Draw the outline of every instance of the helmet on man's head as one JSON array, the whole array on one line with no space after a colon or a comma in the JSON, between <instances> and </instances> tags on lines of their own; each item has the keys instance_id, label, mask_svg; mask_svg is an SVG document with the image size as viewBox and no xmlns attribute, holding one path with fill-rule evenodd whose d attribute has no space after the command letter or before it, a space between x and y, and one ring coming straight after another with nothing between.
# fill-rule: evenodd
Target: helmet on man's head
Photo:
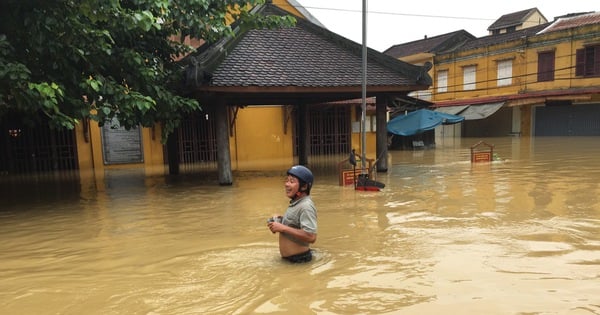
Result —
<instances>
[{"instance_id":1,"label":"helmet on man's head","mask_svg":"<svg viewBox=\"0 0 600 315\"><path fill-rule=\"evenodd\" d=\"M295 165L290 168L287 172L288 175L291 175L297 178L302 182L306 184L307 184L307 193L309 193L313 183L314 179L314 177L312 173L307 167L300 165Z\"/></svg>"}]
</instances>

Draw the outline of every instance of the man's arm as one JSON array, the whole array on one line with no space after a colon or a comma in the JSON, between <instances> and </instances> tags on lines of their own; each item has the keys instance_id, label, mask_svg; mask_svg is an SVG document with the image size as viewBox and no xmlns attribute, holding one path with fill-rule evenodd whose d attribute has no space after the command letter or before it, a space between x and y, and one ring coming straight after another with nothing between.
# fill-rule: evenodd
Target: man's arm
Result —
<instances>
[{"instance_id":1,"label":"man's arm","mask_svg":"<svg viewBox=\"0 0 600 315\"><path fill-rule=\"evenodd\" d=\"M294 228L277 222L269 222L268 224L269 228L273 233L277 232L284 233L290 235L299 240L308 243L314 243L317 238L317 234L307 232L301 229Z\"/></svg>"},{"instance_id":2,"label":"man's arm","mask_svg":"<svg viewBox=\"0 0 600 315\"><path fill-rule=\"evenodd\" d=\"M307 243L311 243L311 244L315 242L317 238L317 234L312 233L305 231L301 229L294 228L289 226L285 226L285 228L283 232L292 236L299 240Z\"/></svg>"}]
</instances>

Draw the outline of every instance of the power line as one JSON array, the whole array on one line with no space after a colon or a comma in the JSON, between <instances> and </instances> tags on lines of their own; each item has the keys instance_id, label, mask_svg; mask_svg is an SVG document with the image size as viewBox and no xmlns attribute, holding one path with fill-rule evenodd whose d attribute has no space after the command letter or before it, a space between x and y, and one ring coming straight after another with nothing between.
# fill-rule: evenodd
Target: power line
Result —
<instances>
[{"instance_id":1,"label":"power line","mask_svg":"<svg viewBox=\"0 0 600 315\"><path fill-rule=\"evenodd\" d=\"M394 12L372 11L368 10L367 13L369 14L390 15L395 16L418 17L431 18L450 19L465 20L488 21L494 21L497 19L483 18L473 17L455 16L433 15L424 14L404 13ZM318 7L308 6L302 6L306 9L311 9L327 11L345 12L356 13L361 13L361 10L346 9L334 8Z\"/></svg>"}]
</instances>

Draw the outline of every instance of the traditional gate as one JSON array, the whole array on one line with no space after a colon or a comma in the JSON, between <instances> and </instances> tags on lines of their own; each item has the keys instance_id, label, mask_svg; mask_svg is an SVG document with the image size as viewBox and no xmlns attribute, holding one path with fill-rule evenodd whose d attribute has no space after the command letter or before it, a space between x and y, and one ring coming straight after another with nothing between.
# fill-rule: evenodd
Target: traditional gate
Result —
<instances>
[{"instance_id":1,"label":"traditional gate","mask_svg":"<svg viewBox=\"0 0 600 315\"><path fill-rule=\"evenodd\" d=\"M309 111L310 131L310 159L311 167L330 169L335 173L337 162L342 157L346 157L351 150L351 131L350 106L331 106L324 108L314 107ZM214 109L207 108L203 111L192 114L183 121L176 132L178 167L178 172L185 173L212 171L218 170L216 132ZM298 141L297 137L300 133L296 124L295 141L295 156L298 151Z\"/></svg>"},{"instance_id":2,"label":"traditional gate","mask_svg":"<svg viewBox=\"0 0 600 315\"><path fill-rule=\"evenodd\" d=\"M308 112L310 133L310 145L309 160L311 167L336 172L337 162L343 157L347 157L351 149L351 106L346 106L335 105L333 106L312 106ZM302 134L296 129L295 135ZM296 149L298 144L298 140L296 136Z\"/></svg>"},{"instance_id":3,"label":"traditional gate","mask_svg":"<svg viewBox=\"0 0 600 315\"><path fill-rule=\"evenodd\" d=\"M52 130L47 127L39 125L34 127L27 127L22 124L11 122L0 122L0 175L25 174L31 174L42 173L52 171L61 171L74 170L78 169L76 142L74 131L65 129L57 130Z\"/></svg>"},{"instance_id":4,"label":"traditional gate","mask_svg":"<svg viewBox=\"0 0 600 315\"><path fill-rule=\"evenodd\" d=\"M201 171L212 171L217 170L217 148L214 110L209 108L194 113L190 115L182 121L180 126L176 132L178 148L177 152L180 172L187 173Z\"/></svg>"}]
</instances>

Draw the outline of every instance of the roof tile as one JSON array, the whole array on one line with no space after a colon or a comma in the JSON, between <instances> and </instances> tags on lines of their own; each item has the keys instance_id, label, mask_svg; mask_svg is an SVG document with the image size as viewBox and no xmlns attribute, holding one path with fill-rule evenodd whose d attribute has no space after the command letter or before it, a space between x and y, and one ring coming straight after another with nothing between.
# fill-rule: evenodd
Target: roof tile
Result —
<instances>
[{"instance_id":1,"label":"roof tile","mask_svg":"<svg viewBox=\"0 0 600 315\"><path fill-rule=\"evenodd\" d=\"M196 79L201 72L203 80L199 84L223 87L246 86L269 87L354 87L362 85L362 45L354 42L303 19L299 19L294 27L273 29L255 29L242 32L235 38L224 39L205 48L198 55L192 56L191 63L198 65L196 69L188 69L188 78ZM421 67L406 63L368 48L367 69L367 86L392 86L425 85L431 84L431 79ZM265 5L269 14L279 14L278 9L272 5Z\"/></svg>"}]
</instances>

